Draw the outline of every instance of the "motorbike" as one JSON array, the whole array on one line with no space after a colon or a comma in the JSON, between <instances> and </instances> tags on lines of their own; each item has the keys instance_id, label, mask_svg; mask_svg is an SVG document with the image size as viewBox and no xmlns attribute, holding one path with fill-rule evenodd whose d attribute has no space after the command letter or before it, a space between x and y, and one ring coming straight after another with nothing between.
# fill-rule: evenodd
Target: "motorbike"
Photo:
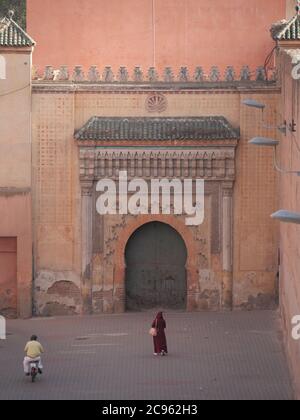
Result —
<instances>
[{"instance_id":1,"label":"motorbike","mask_svg":"<svg viewBox=\"0 0 300 420\"><path fill-rule=\"evenodd\" d=\"M29 363L30 369L30 374L32 383L34 383L38 374L39 370L38 368L39 364L39 361L33 361Z\"/></svg>"}]
</instances>

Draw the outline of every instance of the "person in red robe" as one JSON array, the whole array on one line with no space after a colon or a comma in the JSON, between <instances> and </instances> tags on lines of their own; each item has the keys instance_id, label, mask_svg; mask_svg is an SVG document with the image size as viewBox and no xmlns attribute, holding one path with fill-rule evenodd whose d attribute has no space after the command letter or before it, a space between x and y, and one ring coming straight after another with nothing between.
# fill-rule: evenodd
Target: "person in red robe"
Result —
<instances>
[{"instance_id":1,"label":"person in red robe","mask_svg":"<svg viewBox=\"0 0 300 420\"><path fill-rule=\"evenodd\" d=\"M157 334L157 335L153 337L154 347L154 355L159 355L159 354L163 356L167 354L168 352L167 347L166 334L165 336L166 323L165 319L163 317L163 313L159 312L154 320L152 324L152 328L156 328Z\"/></svg>"}]
</instances>

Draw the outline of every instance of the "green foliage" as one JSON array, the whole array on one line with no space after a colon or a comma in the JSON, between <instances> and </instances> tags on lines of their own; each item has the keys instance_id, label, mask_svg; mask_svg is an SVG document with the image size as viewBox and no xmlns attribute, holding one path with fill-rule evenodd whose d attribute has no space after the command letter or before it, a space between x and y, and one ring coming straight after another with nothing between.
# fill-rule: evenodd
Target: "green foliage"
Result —
<instances>
[{"instance_id":1,"label":"green foliage","mask_svg":"<svg viewBox=\"0 0 300 420\"><path fill-rule=\"evenodd\" d=\"M13 19L24 29L26 28L26 0L0 0L0 17L7 16L8 16L8 11L10 10L14 10L14 15Z\"/></svg>"}]
</instances>

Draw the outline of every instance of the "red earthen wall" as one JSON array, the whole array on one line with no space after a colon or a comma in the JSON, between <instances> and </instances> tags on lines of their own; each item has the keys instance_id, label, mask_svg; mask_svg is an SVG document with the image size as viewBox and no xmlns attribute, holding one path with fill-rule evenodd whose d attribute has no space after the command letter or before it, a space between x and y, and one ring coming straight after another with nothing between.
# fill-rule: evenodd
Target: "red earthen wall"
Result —
<instances>
[{"instance_id":1,"label":"red earthen wall","mask_svg":"<svg viewBox=\"0 0 300 420\"><path fill-rule=\"evenodd\" d=\"M31 215L31 195L29 192L19 193L8 192L0 196L0 238L15 238L16 243L14 247L6 240L4 245L4 239L2 239L3 250L5 245L6 251L11 251L11 255L7 258L8 254L6 254L5 262L9 267L9 273L7 270L0 281L0 294L4 293L3 284L5 289L5 293L10 290L11 298L11 303L16 307L16 313L12 314L23 318L30 317L32 313L32 235L31 228L32 224ZM0 261L3 261L4 257L0 250ZM9 278L9 283L4 281ZM7 305L1 309L7 309ZM16 267L12 265L16 263ZM0 271L0 275L4 273ZM5 311L3 315L7 315Z\"/></svg>"},{"instance_id":2,"label":"red earthen wall","mask_svg":"<svg viewBox=\"0 0 300 420\"><path fill-rule=\"evenodd\" d=\"M120 66L126 66L131 70L135 66L141 66L144 70L153 65L160 71L166 66L172 66L175 70L182 66L194 67L201 66L207 69L216 64L223 70L230 65L238 68L248 64L252 69L263 64L273 45L269 35L269 28L272 23L282 18L285 14L285 0L229 0L225 2L221 0L97 0L27 0L27 30L37 42L33 60L36 67L67 65L71 67L81 65L86 68L93 64L102 68L107 65L117 69Z\"/></svg>"},{"instance_id":3,"label":"red earthen wall","mask_svg":"<svg viewBox=\"0 0 300 420\"><path fill-rule=\"evenodd\" d=\"M292 318L297 315L300 315L300 283L299 279L300 267L300 225L280 223L281 255L280 292L281 313L283 317L286 347L295 383L294 383L297 396L300 399L300 340L294 340L292 336ZM285 118L289 125L293 118L296 123L296 132L294 133L287 129L287 136L282 136L280 148L280 163L282 168L290 170L300 170L300 142L299 138L300 118L300 108L299 104L300 92L300 81L292 79L291 74L292 70L291 57L283 53L281 58L282 68L282 122ZM295 175L282 174L280 182L280 189L279 193L280 201L280 208L291 211L300 212L300 178Z\"/></svg>"}]
</instances>

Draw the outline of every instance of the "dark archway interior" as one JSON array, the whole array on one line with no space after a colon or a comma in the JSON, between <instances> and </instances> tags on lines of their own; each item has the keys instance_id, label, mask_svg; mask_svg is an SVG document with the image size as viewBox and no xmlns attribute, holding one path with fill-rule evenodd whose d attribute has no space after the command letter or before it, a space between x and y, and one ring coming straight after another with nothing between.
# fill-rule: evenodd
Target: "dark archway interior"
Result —
<instances>
[{"instance_id":1,"label":"dark archway interior","mask_svg":"<svg viewBox=\"0 0 300 420\"><path fill-rule=\"evenodd\" d=\"M186 309L187 287L186 273L187 251L184 241L177 231L170 226L166 224L158 222L153 222L144 225L140 228L132 235L127 244L125 253L126 263L126 310L142 310L154 308L169 309Z\"/></svg>"}]
</instances>

